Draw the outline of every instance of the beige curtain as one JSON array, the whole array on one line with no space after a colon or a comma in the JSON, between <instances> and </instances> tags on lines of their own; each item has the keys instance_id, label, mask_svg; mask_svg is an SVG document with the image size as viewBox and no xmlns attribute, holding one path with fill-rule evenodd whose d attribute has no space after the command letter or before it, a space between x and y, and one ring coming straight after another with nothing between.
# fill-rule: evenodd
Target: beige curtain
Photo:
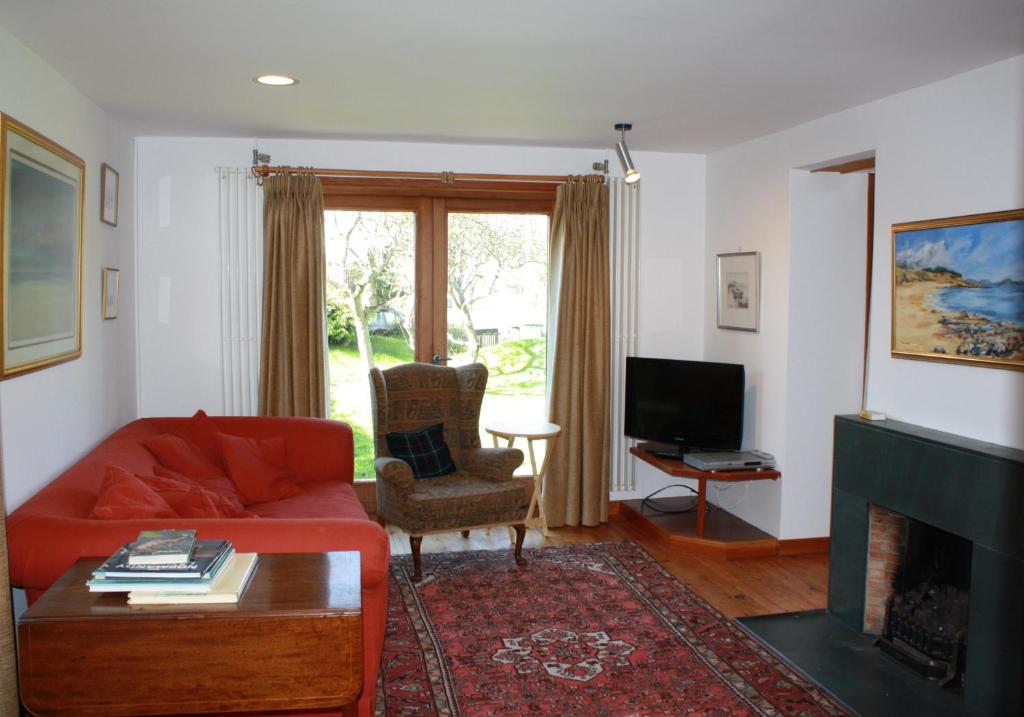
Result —
<instances>
[{"instance_id":1,"label":"beige curtain","mask_svg":"<svg viewBox=\"0 0 1024 717\"><path fill-rule=\"evenodd\" d=\"M549 299L553 320L551 334L555 337L550 366L550 420L563 428L552 449L544 496L549 525L596 525L607 521L609 486L610 421L610 308L608 210L608 190L600 176L579 178L559 186L551 229Z\"/></svg>"},{"instance_id":2,"label":"beige curtain","mask_svg":"<svg viewBox=\"0 0 1024 717\"><path fill-rule=\"evenodd\" d=\"M264 247L263 320L259 396L259 415L324 417L326 413L325 318L325 259L322 186L319 178L311 175L276 175L266 179L264 185Z\"/></svg>"}]
</instances>

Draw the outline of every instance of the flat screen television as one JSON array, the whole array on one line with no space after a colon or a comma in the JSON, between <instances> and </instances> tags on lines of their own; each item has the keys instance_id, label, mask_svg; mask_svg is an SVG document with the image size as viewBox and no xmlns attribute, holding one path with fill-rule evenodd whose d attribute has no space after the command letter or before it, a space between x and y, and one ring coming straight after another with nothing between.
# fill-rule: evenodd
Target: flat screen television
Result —
<instances>
[{"instance_id":1,"label":"flat screen television","mask_svg":"<svg viewBox=\"0 0 1024 717\"><path fill-rule=\"evenodd\" d=\"M699 449L739 450L742 444L745 379L744 365L737 364L636 357L627 357L626 370L624 432L628 437L665 444L661 450L682 452Z\"/></svg>"}]
</instances>

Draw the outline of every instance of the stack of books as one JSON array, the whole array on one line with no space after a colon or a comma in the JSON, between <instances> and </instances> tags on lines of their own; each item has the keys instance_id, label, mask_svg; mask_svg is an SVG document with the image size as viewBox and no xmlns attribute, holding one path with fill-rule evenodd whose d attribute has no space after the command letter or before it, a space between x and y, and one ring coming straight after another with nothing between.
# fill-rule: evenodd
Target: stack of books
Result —
<instances>
[{"instance_id":1,"label":"stack of books","mask_svg":"<svg viewBox=\"0 0 1024 717\"><path fill-rule=\"evenodd\" d=\"M93 572L93 578L87 582L90 592L128 592L128 604L237 603L255 568L258 556L254 553L239 554L229 540L196 540L194 530L141 531L138 539L121 547Z\"/></svg>"}]
</instances>

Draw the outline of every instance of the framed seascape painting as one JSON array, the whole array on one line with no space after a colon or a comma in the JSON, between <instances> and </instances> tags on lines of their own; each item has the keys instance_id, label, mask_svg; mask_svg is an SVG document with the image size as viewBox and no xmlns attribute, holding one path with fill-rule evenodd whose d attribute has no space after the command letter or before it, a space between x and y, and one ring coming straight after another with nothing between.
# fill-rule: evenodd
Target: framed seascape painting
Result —
<instances>
[{"instance_id":1,"label":"framed seascape painting","mask_svg":"<svg viewBox=\"0 0 1024 717\"><path fill-rule=\"evenodd\" d=\"M759 324L759 256L757 252L717 254L717 328L741 330L757 332Z\"/></svg>"},{"instance_id":2,"label":"framed seascape painting","mask_svg":"<svg viewBox=\"0 0 1024 717\"><path fill-rule=\"evenodd\" d=\"M952 362L1024 371L1024 209L893 225L892 346L893 357Z\"/></svg>"},{"instance_id":3,"label":"framed seascape painting","mask_svg":"<svg viewBox=\"0 0 1024 717\"><path fill-rule=\"evenodd\" d=\"M3 309L0 313L0 377L6 378L74 359L81 355L82 251L85 164L79 157L24 125L5 115L0 115L0 187L0 294Z\"/></svg>"}]
</instances>

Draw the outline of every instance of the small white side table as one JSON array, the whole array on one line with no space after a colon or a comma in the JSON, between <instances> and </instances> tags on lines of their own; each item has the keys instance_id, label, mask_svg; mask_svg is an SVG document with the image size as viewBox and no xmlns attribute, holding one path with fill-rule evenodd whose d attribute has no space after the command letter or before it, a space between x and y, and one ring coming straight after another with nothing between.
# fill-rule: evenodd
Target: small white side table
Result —
<instances>
[{"instance_id":1,"label":"small white side table","mask_svg":"<svg viewBox=\"0 0 1024 717\"><path fill-rule=\"evenodd\" d=\"M526 438L528 445L528 451L534 484L534 489L524 524L528 527L540 527L544 536L548 536L548 526L542 498L544 481L553 445L561 431L561 426L548 422L512 421L497 421L485 425L485 430L492 435L494 446L498 447L498 438L507 439L507 446L512 447L516 437ZM544 459L538 472L533 442L538 440L546 440L547 444Z\"/></svg>"}]
</instances>

